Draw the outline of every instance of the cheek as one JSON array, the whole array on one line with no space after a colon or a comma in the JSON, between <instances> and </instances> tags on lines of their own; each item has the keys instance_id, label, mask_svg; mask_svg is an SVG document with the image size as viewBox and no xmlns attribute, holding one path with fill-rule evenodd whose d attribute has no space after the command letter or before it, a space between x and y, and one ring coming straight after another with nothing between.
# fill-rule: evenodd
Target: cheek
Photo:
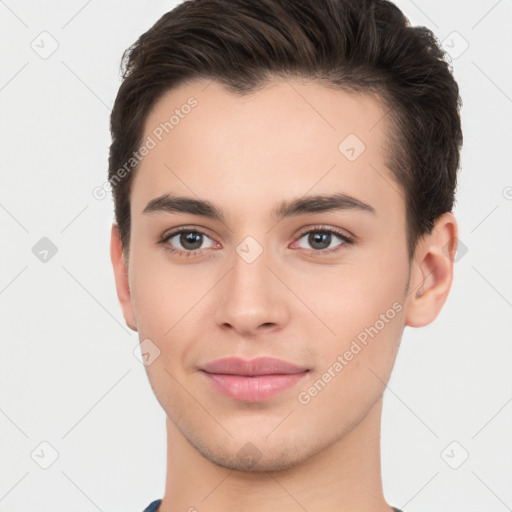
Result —
<instances>
[{"instance_id":1,"label":"cheek","mask_svg":"<svg viewBox=\"0 0 512 512\"><path fill-rule=\"evenodd\" d=\"M154 271L157 276L157 271L154 269L138 276L133 280L132 289L132 303L137 321L140 339L148 337L150 338L162 336L173 324L172 312L174 299L170 292L171 288L165 286L165 282L161 277L153 280L150 274Z\"/></svg>"},{"instance_id":2,"label":"cheek","mask_svg":"<svg viewBox=\"0 0 512 512\"><path fill-rule=\"evenodd\" d=\"M132 270L130 278L132 303L139 328L139 334L142 330L149 338L151 334L161 337L176 325L198 301L204 292L205 282L195 277L191 266L179 266L170 262L162 248L156 250L149 250L139 249L135 252L132 263Z\"/></svg>"},{"instance_id":3,"label":"cheek","mask_svg":"<svg viewBox=\"0 0 512 512\"><path fill-rule=\"evenodd\" d=\"M155 364L147 368L150 379L155 382L162 380L166 386L173 385L167 372L157 372L164 368L177 377L187 366L187 355L197 342L197 339L202 339L200 326L205 325L205 317L211 318L212 315L205 311L205 305L209 303L209 293L214 293L211 271L205 270L204 276L192 265L173 265L162 256L156 257L149 254L146 260L142 254L138 257L139 266L134 266L132 285L132 303L138 327L140 341L148 339L155 344L160 352Z\"/></svg>"},{"instance_id":4,"label":"cheek","mask_svg":"<svg viewBox=\"0 0 512 512\"><path fill-rule=\"evenodd\" d=\"M378 288L373 287L367 288L359 281L359 286L347 287L345 293L339 290L332 297L337 297L328 303L322 313L325 322L331 326L336 334L316 338L317 366L307 385L301 388L302 395L298 397L301 404L308 403L304 411L318 418L322 417L326 424L339 422L341 415L347 422L352 421L357 423L380 396L392 370L404 326L403 301L397 280L403 279L388 274L381 282Z\"/></svg>"},{"instance_id":5,"label":"cheek","mask_svg":"<svg viewBox=\"0 0 512 512\"><path fill-rule=\"evenodd\" d=\"M337 273L324 280L325 286L316 288L310 295L310 307L330 330L325 330L326 335L319 337L318 352L323 365L328 368L340 354L349 364L345 373L368 373L369 367L386 372L392 365L404 327L404 292L407 279L407 261L401 262L396 255L386 262L386 258L378 259L375 264L358 264L338 268ZM307 283L309 287L313 285L312 280ZM397 262L393 266L391 260Z\"/></svg>"},{"instance_id":6,"label":"cheek","mask_svg":"<svg viewBox=\"0 0 512 512\"><path fill-rule=\"evenodd\" d=\"M400 307L393 304L403 302L407 275L399 266L384 268L377 266L350 265L337 267L335 271L321 275L317 272L308 279L302 278L298 294L306 298L305 302L331 330L331 337L345 339L356 336L359 332L379 321L381 315L386 315L386 319L394 318Z\"/></svg>"}]
</instances>

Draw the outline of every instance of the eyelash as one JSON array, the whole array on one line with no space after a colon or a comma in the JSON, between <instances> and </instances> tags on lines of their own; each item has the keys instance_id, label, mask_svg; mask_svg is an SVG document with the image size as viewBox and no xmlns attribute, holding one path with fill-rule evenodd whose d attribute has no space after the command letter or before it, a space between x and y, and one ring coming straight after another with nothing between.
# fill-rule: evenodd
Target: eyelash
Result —
<instances>
[{"instance_id":1,"label":"eyelash","mask_svg":"<svg viewBox=\"0 0 512 512\"><path fill-rule=\"evenodd\" d=\"M298 236L297 241L304 237L306 235L319 232L334 235L340 238L343 242L333 249L323 249L319 250L313 249L306 249L310 255L331 255L345 249L346 245L352 245L354 240L336 229L319 225L317 225L303 232ZM185 226L171 232L163 237L160 241L166 251L175 255L182 257L191 257L201 253L202 249L190 251L175 249L167 243L173 237L182 233L191 233L200 234L211 238L208 234L200 229Z\"/></svg>"}]
</instances>

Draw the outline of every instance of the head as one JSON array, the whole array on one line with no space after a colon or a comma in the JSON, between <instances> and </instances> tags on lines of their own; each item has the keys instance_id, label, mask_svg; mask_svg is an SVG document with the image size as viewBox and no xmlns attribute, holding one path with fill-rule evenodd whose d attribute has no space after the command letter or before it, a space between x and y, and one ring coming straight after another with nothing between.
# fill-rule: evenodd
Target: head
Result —
<instances>
[{"instance_id":1,"label":"head","mask_svg":"<svg viewBox=\"0 0 512 512\"><path fill-rule=\"evenodd\" d=\"M109 178L113 191L116 221L112 233L112 255L119 298L127 324L160 350L160 355L147 369L151 384L167 415L187 440L212 462L240 469L238 450L250 441L264 453L255 469L291 466L333 443L360 423L382 396L405 325L416 327L430 323L438 314L449 292L457 235L453 206L462 137L458 88L434 35L425 27L411 27L399 8L386 1L324 0L188 0L163 16L125 52L123 79L112 112ZM204 364L229 355L250 359L263 355L284 359L309 369L301 383L269 400L251 403L229 399L213 390L204 380ZM267 434L293 407L298 410L268 439ZM210 416L190 399L191 394L210 406ZM223 417L222 429L211 417Z\"/></svg>"}]
</instances>

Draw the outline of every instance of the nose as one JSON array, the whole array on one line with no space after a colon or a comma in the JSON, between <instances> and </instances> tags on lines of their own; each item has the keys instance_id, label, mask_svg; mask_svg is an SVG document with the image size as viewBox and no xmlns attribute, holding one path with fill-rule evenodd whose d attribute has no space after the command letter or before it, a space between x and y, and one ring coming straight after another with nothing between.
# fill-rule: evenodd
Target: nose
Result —
<instances>
[{"instance_id":1,"label":"nose","mask_svg":"<svg viewBox=\"0 0 512 512\"><path fill-rule=\"evenodd\" d=\"M217 324L223 329L232 330L245 337L249 337L282 329L288 320L289 314L286 299L286 288L276 276L276 265L273 265L267 252L263 252L255 261L249 262L235 252L232 259L233 263L232 269L224 279L220 293L219 302L215 315Z\"/></svg>"}]
</instances>

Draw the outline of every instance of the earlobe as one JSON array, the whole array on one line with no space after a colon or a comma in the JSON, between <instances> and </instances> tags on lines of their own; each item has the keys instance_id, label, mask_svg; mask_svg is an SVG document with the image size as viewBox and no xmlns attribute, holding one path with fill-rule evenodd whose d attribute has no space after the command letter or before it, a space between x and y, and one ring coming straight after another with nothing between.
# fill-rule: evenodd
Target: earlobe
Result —
<instances>
[{"instance_id":1,"label":"earlobe","mask_svg":"<svg viewBox=\"0 0 512 512\"><path fill-rule=\"evenodd\" d=\"M130 329L137 331L136 323L131 300L131 293L129 283L127 267L123 257L121 238L118 226L114 223L112 226L110 252L113 268L118 299L120 303L125 321Z\"/></svg>"},{"instance_id":2,"label":"earlobe","mask_svg":"<svg viewBox=\"0 0 512 512\"><path fill-rule=\"evenodd\" d=\"M405 324L412 327L420 327L430 324L439 314L449 294L453 278L453 266L458 240L458 229L456 220L452 213L448 212L437 218L431 235L426 235L419 241L412 265L409 292L406 302L407 306Z\"/></svg>"}]
</instances>

